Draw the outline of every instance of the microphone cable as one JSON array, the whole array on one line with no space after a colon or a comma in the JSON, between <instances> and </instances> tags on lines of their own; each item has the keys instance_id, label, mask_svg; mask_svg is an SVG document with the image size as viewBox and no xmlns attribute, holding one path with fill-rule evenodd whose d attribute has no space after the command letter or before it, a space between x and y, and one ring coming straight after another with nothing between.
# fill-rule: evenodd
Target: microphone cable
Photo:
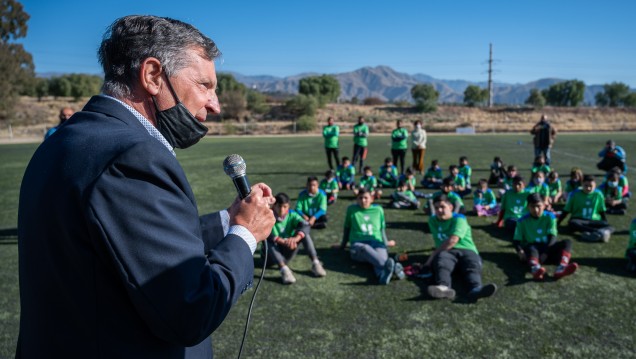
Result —
<instances>
[{"instance_id":1,"label":"microphone cable","mask_svg":"<svg viewBox=\"0 0 636 359\"><path fill-rule=\"evenodd\" d=\"M242 353L248 330L249 325L252 311L255 300L256 295L263 280L265 272L267 262L268 252L268 248L267 239L262 242L262 248L264 248L263 265L262 272L260 276L259 281L256 286L249 306L246 322L243 335L241 342L237 359L241 358Z\"/></svg>"}]
</instances>

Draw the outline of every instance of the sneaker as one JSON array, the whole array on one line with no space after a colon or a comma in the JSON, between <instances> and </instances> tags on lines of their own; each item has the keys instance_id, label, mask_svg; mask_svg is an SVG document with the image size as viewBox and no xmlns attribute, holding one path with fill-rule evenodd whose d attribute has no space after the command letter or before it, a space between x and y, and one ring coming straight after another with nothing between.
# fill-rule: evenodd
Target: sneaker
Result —
<instances>
[{"instance_id":1,"label":"sneaker","mask_svg":"<svg viewBox=\"0 0 636 359\"><path fill-rule=\"evenodd\" d=\"M399 280L402 280L406 278L406 274L405 274L403 266L398 262L396 262L394 266L394 273Z\"/></svg>"},{"instance_id":2,"label":"sneaker","mask_svg":"<svg viewBox=\"0 0 636 359\"><path fill-rule=\"evenodd\" d=\"M543 280L546 272L546 269L543 267L541 267L536 270L532 272L533 279L539 281Z\"/></svg>"},{"instance_id":3,"label":"sneaker","mask_svg":"<svg viewBox=\"0 0 636 359\"><path fill-rule=\"evenodd\" d=\"M593 231L595 232L584 232L581 234L581 238L583 241L590 242L598 242L602 240L603 239L603 235L598 231Z\"/></svg>"},{"instance_id":4,"label":"sneaker","mask_svg":"<svg viewBox=\"0 0 636 359\"><path fill-rule=\"evenodd\" d=\"M296 282L296 278L294 277L293 273L289 267L285 266L280 270L283 284L292 284Z\"/></svg>"},{"instance_id":5,"label":"sneaker","mask_svg":"<svg viewBox=\"0 0 636 359\"><path fill-rule=\"evenodd\" d=\"M483 286L472 289L468 294L471 297L475 299L484 298L489 297L495 294L497 290L497 286L496 285L491 283L492 284L487 284Z\"/></svg>"},{"instance_id":6,"label":"sneaker","mask_svg":"<svg viewBox=\"0 0 636 359\"><path fill-rule=\"evenodd\" d=\"M554 279L559 279L572 274L578 269L578 264L574 262L572 262L565 266L559 265L556 270L554 274Z\"/></svg>"},{"instance_id":7,"label":"sneaker","mask_svg":"<svg viewBox=\"0 0 636 359\"><path fill-rule=\"evenodd\" d=\"M609 242L611 234L612 231L608 228L598 230L599 234L600 232L602 242L607 243Z\"/></svg>"},{"instance_id":8,"label":"sneaker","mask_svg":"<svg viewBox=\"0 0 636 359\"><path fill-rule=\"evenodd\" d=\"M311 271L315 277L324 277L326 276L326 272L323 267L321 262L317 261L314 261L312 264Z\"/></svg>"},{"instance_id":9,"label":"sneaker","mask_svg":"<svg viewBox=\"0 0 636 359\"><path fill-rule=\"evenodd\" d=\"M395 262L392 258L388 258L384 265L384 267L380 275L379 280L379 284L385 285L389 284L389 283L394 272L395 266Z\"/></svg>"},{"instance_id":10,"label":"sneaker","mask_svg":"<svg viewBox=\"0 0 636 359\"><path fill-rule=\"evenodd\" d=\"M427 287L427 291L429 295L433 298L438 299L448 299L453 300L455 297L455 290L444 285L433 285Z\"/></svg>"}]
</instances>

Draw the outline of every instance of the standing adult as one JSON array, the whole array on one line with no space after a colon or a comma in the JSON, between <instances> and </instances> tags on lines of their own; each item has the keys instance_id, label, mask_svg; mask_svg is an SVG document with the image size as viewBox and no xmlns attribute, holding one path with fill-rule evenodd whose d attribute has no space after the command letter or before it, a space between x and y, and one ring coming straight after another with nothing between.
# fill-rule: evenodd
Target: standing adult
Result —
<instances>
[{"instance_id":1,"label":"standing adult","mask_svg":"<svg viewBox=\"0 0 636 359\"><path fill-rule=\"evenodd\" d=\"M333 117L328 117L327 124L323 129L323 133L324 143L328 164L330 169L334 169L332 163L331 156L335 158L336 168L340 166L339 157L339 126L335 125Z\"/></svg>"},{"instance_id":2,"label":"standing adult","mask_svg":"<svg viewBox=\"0 0 636 359\"><path fill-rule=\"evenodd\" d=\"M257 243L269 236L275 220L269 207L275 200L266 184L253 185L251 195L242 200L236 199L227 210L199 217L193 192L172 148L188 148L205 135L207 127L202 124L208 114L221 112L215 92L217 84L214 60L220 53L214 42L191 25L173 19L150 16L126 16L115 21L106 32L98 52L105 76L102 94L94 97L34 153L23 178L18 217L20 296L21 312L16 358L212 358L210 335L221 323L240 295L252 285L253 255Z\"/></svg>"},{"instance_id":3,"label":"standing adult","mask_svg":"<svg viewBox=\"0 0 636 359\"><path fill-rule=\"evenodd\" d=\"M424 158L426 150L427 135L425 130L423 129L421 120L417 120L414 125L414 129L411 133L411 146L413 158L413 162L412 167L418 174L423 174L424 166Z\"/></svg>"},{"instance_id":4,"label":"standing adult","mask_svg":"<svg viewBox=\"0 0 636 359\"><path fill-rule=\"evenodd\" d=\"M361 116L359 116L357 124L353 128L354 143L352 164L355 168L357 160L359 159L359 172L362 173L363 168L367 153L369 130L368 126L365 123L365 119Z\"/></svg>"},{"instance_id":5,"label":"standing adult","mask_svg":"<svg viewBox=\"0 0 636 359\"><path fill-rule=\"evenodd\" d=\"M627 170L626 161L626 152L621 146L617 146L614 140L607 140L605 147L597 155L603 159L597 164L597 168L606 172L611 170L615 167L618 167L624 174Z\"/></svg>"},{"instance_id":6,"label":"standing adult","mask_svg":"<svg viewBox=\"0 0 636 359\"><path fill-rule=\"evenodd\" d=\"M59 116L58 114L59 121L58 125L54 127L49 129L46 133L44 138L45 140L49 137L65 122L74 114L74 110L69 107L65 107L60 110Z\"/></svg>"},{"instance_id":7,"label":"standing adult","mask_svg":"<svg viewBox=\"0 0 636 359\"><path fill-rule=\"evenodd\" d=\"M400 174L404 173L404 161L406 153L408 146L408 136L409 134L407 130L401 126L401 120L397 120L396 124L396 128L392 131L391 136L391 150L393 162L397 167L399 160Z\"/></svg>"},{"instance_id":8,"label":"standing adult","mask_svg":"<svg viewBox=\"0 0 636 359\"><path fill-rule=\"evenodd\" d=\"M550 151L553 145L556 135L557 131L555 127L547 120L547 116L543 114L539 122L532 128L530 132L534 137L533 139L535 151L535 158L543 154L545 158L547 166L551 164L551 156Z\"/></svg>"}]
</instances>

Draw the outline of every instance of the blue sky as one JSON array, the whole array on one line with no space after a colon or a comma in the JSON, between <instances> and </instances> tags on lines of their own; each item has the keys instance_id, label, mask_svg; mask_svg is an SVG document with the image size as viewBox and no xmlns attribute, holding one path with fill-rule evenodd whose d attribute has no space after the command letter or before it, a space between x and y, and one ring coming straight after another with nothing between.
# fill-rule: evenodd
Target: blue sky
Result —
<instances>
[{"instance_id":1,"label":"blue sky","mask_svg":"<svg viewBox=\"0 0 636 359\"><path fill-rule=\"evenodd\" d=\"M522 83L548 77L584 80L588 85L620 81L636 88L636 1L541 0L529 1L407 1L403 0L383 1L301 1L210 1L160 1L156 0L62 1L29 0L21 2L31 16L27 38L20 40L33 55L37 72L100 73L96 52L106 27L118 17L131 14L150 14L171 17L191 23L215 41L223 53L222 61L217 64L217 71L233 71L248 75L288 76L306 72L331 73L347 72L366 66L387 65L400 72L425 74L441 79L487 80L488 43L493 43L495 63L495 82Z\"/></svg>"}]
</instances>

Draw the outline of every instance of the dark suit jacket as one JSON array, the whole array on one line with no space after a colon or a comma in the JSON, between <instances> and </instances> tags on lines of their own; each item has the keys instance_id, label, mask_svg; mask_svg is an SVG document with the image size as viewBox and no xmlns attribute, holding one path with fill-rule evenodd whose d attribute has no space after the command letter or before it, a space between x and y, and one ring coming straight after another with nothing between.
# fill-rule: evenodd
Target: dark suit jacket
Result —
<instances>
[{"instance_id":1,"label":"dark suit jacket","mask_svg":"<svg viewBox=\"0 0 636 359\"><path fill-rule=\"evenodd\" d=\"M18 226L21 311L17 358L212 358L210 334L218 327L240 295L251 285L253 270L252 255L246 243L239 236L229 235L224 238L218 213L199 217L192 191L177 160L159 141L152 137L133 115L119 103L102 96L96 96L38 148L27 168L21 187Z\"/></svg>"}]
</instances>

